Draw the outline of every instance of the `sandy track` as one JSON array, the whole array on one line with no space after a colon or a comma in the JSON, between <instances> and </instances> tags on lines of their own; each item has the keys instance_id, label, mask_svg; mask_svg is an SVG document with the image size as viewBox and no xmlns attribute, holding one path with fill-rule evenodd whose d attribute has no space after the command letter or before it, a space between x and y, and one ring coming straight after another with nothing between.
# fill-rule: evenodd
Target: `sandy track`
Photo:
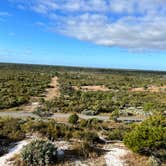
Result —
<instances>
[{"instance_id":1,"label":"sandy track","mask_svg":"<svg viewBox=\"0 0 166 166\"><path fill-rule=\"evenodd\" d=\"M31 112L20 111L18 112L19 111L15 112L14 111L12 112L0 112L0 117L6 117L21 118L26 118L30 117L35 118L40 118L40 117L36 115ZM83 119L89 119L96 118L100 120L107 121L109 121L109 116L90 116L86 115L78 114L79 117ZM72 113L55 113L50 117L48 117L52 119L56 119L58 120L60 118L66 119L67 120Z\"/></svg>"},{"instance_id":2,"label":"sandy track","mask_svg":"<svg viewBox=\"0 0 166 166\"><path fill-rule=\"evenodd\" d=\"M59 97L60 95L59 87L58 82L58 77L56 76L54 77L53 77L51 82L50 85L52 88L47 89L46 91L47 91L46 95L45 100L51 100L55 98L55 97Z\"/></svg>"}]
</instances>

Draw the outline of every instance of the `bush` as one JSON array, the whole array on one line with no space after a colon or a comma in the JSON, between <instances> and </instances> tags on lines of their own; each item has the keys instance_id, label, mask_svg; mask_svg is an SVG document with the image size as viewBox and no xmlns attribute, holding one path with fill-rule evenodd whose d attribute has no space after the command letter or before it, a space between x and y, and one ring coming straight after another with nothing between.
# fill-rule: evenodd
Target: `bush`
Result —
<instances>
[{"instance_id":1,"label":"bush","mask_svg":"<svg viewBox=\"0 0 166 166\"><path fill-rule=\"evenodd\" d=\"M23 161L26 166L48 166L50 164L54 163L56 161L57 149L52 143L42 140L33 140L29 145L25 146L21 153L21 156Z\"/></svg>"},{"instance_id":2,"label":"bush","mask_svg":"<svg viewBox=\"0 0 166 166\"><path fill-rule=\"evenodd\" d=\"M78 122L79 118L77 114L73 114L69 117L68 122L72 124L76 124Z\"/></svg>"},{"instance_id":3,"label":"bush","mask_svg":"<svg viewBox=\"0 0 166 166\"><path fill-rule=\"evenodd\" d=\"M137 152L147 154L151 154L158 151L158 150L165 149L166 149L166 125L165 127L166 122L166 118L163 116L159 116L152 117L143 122L139 125L135 127L135 129L130 132L126 135L125 134L124 143L135 152Z\"/></svg>"}]
</instances>

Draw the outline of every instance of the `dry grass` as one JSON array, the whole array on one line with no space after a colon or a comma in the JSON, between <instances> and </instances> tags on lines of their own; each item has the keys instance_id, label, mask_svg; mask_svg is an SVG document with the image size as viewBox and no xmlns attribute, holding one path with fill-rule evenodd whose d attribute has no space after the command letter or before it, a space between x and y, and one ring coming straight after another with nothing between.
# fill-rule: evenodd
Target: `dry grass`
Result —
<instances>
[{"instance_id":1,"label":"dry grass","mask_svg":"<svg viewBox=\"0 0 166 166\"><path fill-rule=\"evenodd\" d=\"M128 153L128 154L122 157L122 158L125 162L127 165L128 166L149 166L149 164L148 157L139 155L139 154L132 153Z\"/></svg>"},{"instance_id":2,"label":"dry grass","mask_svg":"<svg viewBox=\"0 0 166 166\"><path fill-rule=\"evenodd\" d=\"M10 161L11 165L18 166L24 166L23 161L21 159L20 155L16 155L10 159Z\"/></svg>"}]
</instances>

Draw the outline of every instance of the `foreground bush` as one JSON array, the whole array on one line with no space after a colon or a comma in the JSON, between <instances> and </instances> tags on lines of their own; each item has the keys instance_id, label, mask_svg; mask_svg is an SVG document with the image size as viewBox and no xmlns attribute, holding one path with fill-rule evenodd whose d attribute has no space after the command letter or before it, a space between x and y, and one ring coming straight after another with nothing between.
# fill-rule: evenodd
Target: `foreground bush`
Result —
<instances>
[{"instance_id":1,"label":"foreground bush","mask_svg":"<svg viewBox=\"0 0 166 166\"><path fill-rule=\"evenodd\" d=\"M25 147L21 153L21 156L23 161L26 166L47 166L53 163L55 163L56 159L57 152L57 148L51 143L47 141L41 140L33 140L29 145L25 146Z\"/></svg>"},{"instance_id":2,"label":"foreground bush","mask_svg":"<svg viewBox=\"0 0 166 166\"><path fill-rule=\"evenodd\" d=\"M133 130L125 136L124 141L125 144L135 152L137 152L147 154L153 154L165 149L166 149L166 118L163 116L159 115L159 116L152 117L147 120L139 125L134 128L136 129ZM157 155L159 154L154 154Z\"/></svg>"}]
</instances>

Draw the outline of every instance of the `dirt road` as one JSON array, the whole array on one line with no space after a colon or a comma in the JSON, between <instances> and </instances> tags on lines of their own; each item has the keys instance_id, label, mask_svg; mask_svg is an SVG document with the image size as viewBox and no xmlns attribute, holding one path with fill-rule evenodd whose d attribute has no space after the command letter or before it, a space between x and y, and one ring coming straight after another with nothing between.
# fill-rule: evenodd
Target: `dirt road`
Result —
<instances>
[{"instance_id":1,"label":"dirt road","mask_svg":"<svg viewBox=\"0 0 166 166\"><path fill-rule=\"evenodd\" d=\"M40 118L40 117L36 115L31 112L19 111L20 112L16 111L18 112L0 112L0 117L5 117L9 116L7 117L20 118L26 118L30 117L35 118ZM109 120L109 116L91 116L79 114L77 115L82 119L89 119L96 118L100 120L107 121ZM54 119L63 118L67 120L71 114L72 113L54 113L53 115L48 118Z\"/></svg>"}]
</instances>

